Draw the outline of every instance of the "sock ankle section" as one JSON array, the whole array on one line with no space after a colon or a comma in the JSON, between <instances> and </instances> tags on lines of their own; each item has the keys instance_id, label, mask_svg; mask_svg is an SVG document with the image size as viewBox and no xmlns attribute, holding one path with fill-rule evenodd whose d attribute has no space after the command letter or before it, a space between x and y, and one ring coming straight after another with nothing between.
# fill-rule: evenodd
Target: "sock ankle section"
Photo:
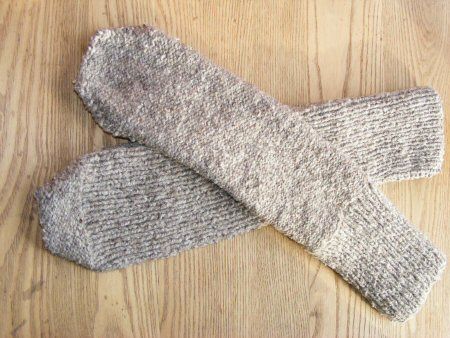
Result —
<instances>
[{"instance_id":1,"label":"sock ankle section","mask_svg":"<svg viewBox=\"0 0 450 338\"><path fill-rule=\"evenodd\" d=\"M383 195L375 187L371 186L363 199L357 199L349 205L343 217L341 226L337 228L335 232L324 238L321 247L313 252L320 260L337 272L366 298L374 308L388 316L393 320L404 321L417 312L423 304L432 286L440 277L446 265L446 258L413 225L409 223Z\"/></svg>"}]
</instances>

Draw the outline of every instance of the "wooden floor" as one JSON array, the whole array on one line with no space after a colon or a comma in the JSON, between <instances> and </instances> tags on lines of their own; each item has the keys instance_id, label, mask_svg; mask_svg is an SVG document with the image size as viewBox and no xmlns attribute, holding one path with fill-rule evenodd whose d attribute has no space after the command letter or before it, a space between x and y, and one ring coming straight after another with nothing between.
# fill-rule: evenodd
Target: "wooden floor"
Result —
<instances>
[{"instance_id":1,"label":"wooden floor","mask_svg":"<svg viewBox=\"0 0 450 338\"><path fill-rule=\"evenodd\" d=\"M73 80L90 36L99 28L150 23L181 39L207 56L285 103L295 105L349 96L357 96L430 84L441 94L447 113L447 132L450 126L450 2L442 0L319 1L224 1L74 1L0 0L0 336L57 337L276 337L280 336L303 337L437 337L450 336L450 268L433 289L423 310L406 324L393 323L378 314L340 278L297 245L269 227L216 245L190 251L166 260L152 261L117 272L94 273L52 255L43 248L33 191L80 155L117 142L96 126L73 91ZM422 229L434 243L450 256L450 157L447 153L443 173L433 178L385 185L383 189L405 215Z\"/></svg>"}]
</instances>

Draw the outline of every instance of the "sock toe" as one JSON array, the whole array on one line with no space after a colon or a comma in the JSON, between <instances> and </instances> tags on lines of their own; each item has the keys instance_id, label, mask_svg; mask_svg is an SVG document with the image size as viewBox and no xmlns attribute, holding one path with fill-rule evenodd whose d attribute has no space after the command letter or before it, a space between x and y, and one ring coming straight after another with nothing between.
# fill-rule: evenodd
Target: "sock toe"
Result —
<instances>
[{"instance_id":1,"label":"sock toe","mask_svg":"<svg viewBox=\"0 0 450 338\"><path fill-rule=\"evenodd\" d=\"M75 262L91 269L96 269L95 260L92 254L90 237L84 224L84 219L82 201L82 163L77 162L59 174L48 184L40 188L36 191L35 195L39 208L39 217L42 229L42 235L45 247L54 254Z\"/></svg>"}]
</instances>

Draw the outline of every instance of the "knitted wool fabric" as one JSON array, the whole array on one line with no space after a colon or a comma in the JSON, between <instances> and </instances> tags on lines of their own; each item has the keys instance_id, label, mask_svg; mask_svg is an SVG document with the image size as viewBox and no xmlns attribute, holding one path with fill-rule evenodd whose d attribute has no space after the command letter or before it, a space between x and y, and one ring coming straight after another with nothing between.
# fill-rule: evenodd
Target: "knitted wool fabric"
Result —
<instances>
[{"instance_id":1,"label":"knitted wool fabric","mask_svg":"<svg viewBox=\"0 0 450 338\"><path fill-rule=\"evenodd\" d=\"M39 204L44 243L51 252L95 270L105 270L121 268L147 259L168 257L184 250L216 242L261 227L264 223L221 189L198 174L144 146L127 144L85 156L61 173L48 185L38 190L36 196ZM425 262L417 261L416 247L424 244L423 237L402 220L396 220L401 226L396 229L376 227L378 220L371 220L369 229L365 217L374 214L370 203L365 215L358 214L352 215L361 225L353 228L342 228L330 250L321 256L322 260L349 280L354 280L361 283L353 285L364 293L367 280L385 274L394 283L404 283L399 292L409 292L411 281L403 281L393 274L406 267L419 262L418 271ZM372 259L371 255L384 255L387 266L364 260ZM353 276L346 277L347 270L343 267L354 267ZM360 244L361 237L368 243L373 242L373 246ZM430 275L429 288L436 278ZM425 294L415 294L422 301ZM378 303L372 299L372 304L379 309ZM429 244L425 242L424 250L430 249ZM347 255L350 250L355 250L355 255ZM412 270L408 278L416 278ZM375 288L376 292L383 292L382 288ZM411 256L404 254L413 249ZM348 231L359 231L357 235ZM391 237L392 244L386 240ZM375 200L374 205L380 202Z\"/></svg>"},{"instance_id":2,"label":"knitted wool fabric","mask_svg":"<svg viewBox=\"0 0 450 338\"><path fill-rule=\"evenodd\" d=\"M431 88L414 88L396 92L379 94L366 97L337 100L322 104L315 104L298 110L299 114L323 137L335 145L350 158L357 162L360 167L365 170L369 177L369 181L376 183L425 177L429 177L440 172L444 153L443 109L439 95Z\"/></svg>"},{"instance_id":3,"label":"knitted wool fabric","mask_svg":"<svg viewBox=\"0 0 450 338\"><path fill-rule=\"evenodd\" d=\"M45 244L50 251L92 269L99 270L117 269L146 259L167 257L185 250L212 243L263 226L261 221L217 186L176 162L161 155L153 149L135 144L126 144L84 156L56 177L52 183L37 191ZM431 176L439 170L442 162L443 142L442 106L436 93L429 89L418 88L399 92L359 98L333 101L323 104L306 107L298 112L323 136L337 145L366 168L371 181L387 181L401 177ZM400 123L405 127L401 130L392 127ZM382 149L391 156L384 158ZM359 139L348 139L357 134Z\"/></svg>"},{"instance_id":4,"label":"knitted wool fabric","mask_svg":"<svg viewBox=\"0 0 450 338\"><path fill-rule=\"evenodd\" d=\"M341 274L367 297L377 309L401 321L417 310L431 284L445 264L443 256L398 214L392 206L369 184L361 171L334 147L316 134L312 128L293 114L292 110L203 59L192 50L152 29L146 27L100 32L94 39L81 71L77 89L99 124L116 135L125 136L151 146L156 146L169 155L214 181L290 237L306 246L310 251ZM406 233L409 243L400 236Z\"/></svg>"},{"instance_id":5,"label":"knitted wool fabric","mask_svg":"<svg viewBox=\"0 0 450 338\"><path fill-rule=\"evenodd\" d=\"M207 61L191 49L150 27L100 31L94 38L81 67L76 89L100 126L117 136L123 136L147 145L156 147L171 157L213 181L256 214L296 241L337 271L363 294L379 310L395 319L403 320L418 309L431 285L445 265L445 258L376 191L356 165L320 136L292 110L231 74ZM408 243L398 241L403 233L407 233Z\"/></svg>"}]
</instances>

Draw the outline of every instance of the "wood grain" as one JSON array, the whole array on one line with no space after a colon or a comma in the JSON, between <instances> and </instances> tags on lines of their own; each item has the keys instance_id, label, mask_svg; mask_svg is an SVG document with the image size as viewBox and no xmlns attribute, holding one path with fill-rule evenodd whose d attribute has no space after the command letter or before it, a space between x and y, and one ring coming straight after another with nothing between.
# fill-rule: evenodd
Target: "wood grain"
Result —
<instances>
[{"instance_id":1,"label":"wood grain","mask_svg":"<svg viewBox=\"0 0 450 338\"><path fill-rule=\"evenodd\" d=\"M258 86L283 102L294 105L348 96L366 95L381 91L400 89L416 85L431 85L441 94L446 111L450 112L450 3L442 0L280 1L174 1L49 1L1 0L0 8L0 336L35 337L148 337L333 337L450 337L450 272L435 286L422 311L406 324L393 323L380 316L340 278L294 243L268 227L213 246L190 251L169 259L149 262L116 272L94 273L53 256L43 249L33 194L34 190L80 155L118 142L97 127L73 92L72 83L90 36L99 28L147 23L156 26L188 43L216 62ZM386 185L383 189L404 214L422 229L437 246L450 254L450 156L446 154L444 172L434 178ZM447 131L450 126L447 112Z\"/></svg>"}]
</instances>

